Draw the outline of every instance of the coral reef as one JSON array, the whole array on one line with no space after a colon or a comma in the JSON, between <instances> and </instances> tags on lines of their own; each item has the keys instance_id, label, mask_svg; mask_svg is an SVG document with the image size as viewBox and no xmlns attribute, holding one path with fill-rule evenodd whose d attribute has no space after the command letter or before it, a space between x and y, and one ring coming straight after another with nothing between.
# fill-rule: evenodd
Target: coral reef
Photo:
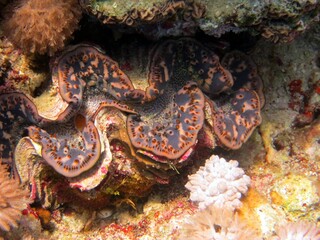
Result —
<instances>
[{"instance_id":1,"label":"coral reef","mask_svg":"<svg viewBox=\"0 0 320 240\"><path fill-rule=\"evenodd\" d=\"M207 208L191 216L187 219L185 224L181 227L182 232L178 239L191 239L189 240L204 239L208 240L211 239L215 240L218 239L241 240L248 239L257 240L262 239L254 230L247 226L244 220L241 220L238 215L238 214L227 208L219 208L214 205L209 205Z\"/></svg>"},{"instance_id":2,"label":"coral reef","mask_svg":"<svg viewBox=\"0 0 320 240\"><path fill-rule=\"evenodd\" d=\"M247 30L254 32L258 32L262 36L275 42L288 42L293 40L298 34L303 32L319 20L319 1L307 1L299 0L291 2L287 1L255 1L254 3L249 1L241 1L235 0L227 3L226 5L224 1L212 2L204 0L199 2L206 3L206 18L200 19L199 27L205 32L219 37L224 32L230 31L235 31L234 28L239 29L245 28ZM231 24L233 28L229 28Z\"/></svg>"},{"instance_id":3,"label":"coral reef","mask_svg":"<svg viewBox=\"0 0 320 240\"><path fill-rule=\"evenodd\" d=\"M99 19L106 24L118 24L128 26L133 26L137 31L142 33L149 37L157 39L164 36L193 36L199 28L207 34L217 37L229 32L233 32L238 33L244 31L249 31L254 35L258 34L275 42L287 42L291 41L298 35L303 32L315 23L319 21L319 8L320 6L318 1L310 1L296 0L292 2L286 1L244 1L236 0L228 1L227 5L224 1L210 1L206 0L176 1L161 0L153 1L140 1L136 3L128 4L124 1L106 1L82 0L82 5L85 10Z\"/></svg>"},{"instance_id":4,"label":"coral reef","mask_svg":"<svg viewBox=\"0 0 320 240\"><path fill-rule=\"evenodd\" d=\"M143 23L151 23L160 22L176 14L177 12L185 7L185 2L180 0L174 1L164 1L158 0L133 2L129 4L125 1L113 1L107 2L92 0L81 0L80 2L84 9L96 16L105 24L114 24L118 23L123 24L130 26L139 25Z\"/></svg>"},{"instance_id":5,"label":"coral reef","mask_svg":"<svg viewBox=\"0 0 320 240\"><path fill-rule=\"evenodd\" d=\"M22 182L31 186L31 199L45 208L55 208L61 204L87 205L91 210L109 206L117 206L122 202L134 207L138 199L147 195L156 183L168 183L171 176L176 175L179 169L191 161L198 142L202 142L204 148L211 150L215 145L206 145L202 139L223 137L240 147L249 137L253 129L261 123L259 96L245 78L251 76L252 67L243 74L243 81L237 84L238 89L231 89L234 83L233 75L220 64L219 57L208 47L193 39L184 38L175 40L168 40L155 45L150 51L150 57L147 64L146 82L137 84L121 69L119 64L104 53L99 47L89 44L78 44L70 47L51 60L52 80L39 96L32 96L17 89L7 82L1 88L0 136L1 152L1 161L11 162ZM219 131L206 125L206 119L212 118L204 109L207 104L216 107L210 111L219 111ZM229 101L235 105L231 112L222 105ZM242 88L240 84L247 84L246 88ZM245 57L243 65L248 62Z\"/></svg>"},{"instance_id":6,"label":"coral reef","mask_svg":"<svg viewBox=\"0 0 320 240\"><path fill-rule=\"evenodd\" d=\"M50 61L51 75L47 56L35 56L29 59L2 37L0 41L0 79L1 85L0 136L1 162L10 163L10 169L20 181L31 188L32 207L25 210L18 229L13 228L2 236L6 239L19 239L25 237L37 239L91 238L152 239L176 239L182 231L182 237L194 235L204 237L238 239L243 229L255 229L264 239L301 238L303 234L318 239L319 231L315 224L319 216L319 97L319 32L319 26L301 36L296 37L318 19L318 1L293 1L291 5L284 1L260 1L250 5L245 1L185 1L170 14L140 19L150 6L158 7L169 2L161 0L127 2L123 8L120 1L95 1L97 7L109 7L106 11L120 17L103 26L92 16L85 16L71 46ZM220 184L214 181L207 183L204 176L196 180L209 186L192 185L201 189L199 196L215 193L215 199L236 208L236 214L223 206L224 219L208 216L198 209L206 207L189 198L190 192L184 186L188 180L200 167L203 174L222 173ZM195 38L167 38L155 43L140 36L122 34L137 31L153 39L165 36L195 35ZM228 32L249 31L244 34L228 34L218 40L197 31L199 27L216 37ZM205 159L214 154L217 161L210 160L210 171L206 170ZM272 39L255 38L253 43L248 32ZM204 211L211 211L210 215L219 214L220 210L212 210L214 203ZM249 230L243 236L250 239L257 235ZM138 9L138 17L131 21L135 13L130 8ZM291 44L272 44L276 42L292 41ZM283 222L291 222L288 231ZM124 15L129 22L119 22ZM243 192L237 187L242 180ZM81 1L93 6L94 1ZM33 219L34 227L27 226ZM238 159L229 162L221 159ZM0 5L9 1L0 1Z\"/></svg>"},{"instance_id":7,"label":"coral reef","mask_svg":"<svg viewBox=\"0 0 320 240\"><path fill-rule=\"evenodd\" d=\"M190 192L190 199L193 201L198 203L200 209L203 209L210 205L213 205L220 208L228 208L233 209L241 207L241 203L240 199L242 195L246 193L250 184L250 179L241 168L238 168L238 162L234 160L227 162L224 158L220 158L213 154L206 162L205 166L201 167L195 174L189 176L189 181L185 186Z\"/></svg>"},{"instance_id":8,"label":"coral reef","mask_svg":"<svg viewBox=\"0 0 320 240\"><path fill-rule=\"evenodd\" d=\"M27 1L21 1L10 6L10 10L7 10L9 16L1 23L4 33L15 45L26 53L35 53L52 55L57 51L62 49L70 38L77 27L82 14L80 7L77 0L60 1L48 0L43 1L33 0L29 0Z\"/></svg>"},{"instance_id":9,"label":"coral reef","mask_svg":"<svg viewBox=\"0 0 320 240\"><path fill-rule=\"evenodd\" d=\"M22 210L26 208L29 202L28 198L28 194L29 194L27 190L22 190L19 185L18 181L9 178L9 174L5 165L0 165L0 228L4 231L9 231L11 227L17 227L19 219L22 215Z\"/></svg>"}]
</instances>

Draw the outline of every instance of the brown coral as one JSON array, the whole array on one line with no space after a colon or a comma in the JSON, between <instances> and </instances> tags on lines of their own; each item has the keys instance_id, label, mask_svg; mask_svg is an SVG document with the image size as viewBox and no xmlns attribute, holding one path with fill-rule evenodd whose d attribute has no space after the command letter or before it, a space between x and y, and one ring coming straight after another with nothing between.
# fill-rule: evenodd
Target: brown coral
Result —
<instances>
[{"instance_id":1,"label":"brown coral","mask_svg":"<svg viewBox=\"0 0 320 240\"><path fill-rule=\"evenodd\" d=\"M19 184L18 181L9 178L8 173L4 165L0 165L0 229L5 231L9 231L11 226L13 227L17 227L17 222L21 216L21 210L23 210L28 202L27 198L28 192L19 188Z\"/></svg>"},{"instance_id":2,"label":"brown coral","mask_svg":"<svg viewBox=\"0 0 320 240\"><path fill-rule=\"evenodd\" d=\"M22 1L14 8L12 16L7 18L2 24L5 35L18 47L27 53L36 53L53 55L58 50L62 49L67 41L77 27L81 16L81 10L77 0L69 0L65 1L61 0L29 0L27 1Z\"/></svg>"}]
</instances>

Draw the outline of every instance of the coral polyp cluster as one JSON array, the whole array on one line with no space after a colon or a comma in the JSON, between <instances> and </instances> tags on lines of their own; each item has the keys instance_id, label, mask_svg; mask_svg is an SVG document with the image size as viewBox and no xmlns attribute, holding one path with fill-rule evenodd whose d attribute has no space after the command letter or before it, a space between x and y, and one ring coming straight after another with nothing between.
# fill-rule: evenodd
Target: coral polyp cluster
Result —
<instances>
[{"instance_id":1,"label":"coral polyp cluster","mask_svg":"<svg viewBox=\"0 0 320 240\"><path fill-rule=\"evenodd\" d=\"M232 209L226 208L220 208L213 205L209 205L206 209L196 213L192 216L190 216L182 226L182 230L179 239L190 239L195 240L199 239L214 240L222 239L237 240L244 240L246 239L259 240L263 239L243 220Z\"/></svg>"},{"instance_id":2,"label":"coral polyp cluster","mask_svg":"<svg viewBox=\"0 0 320 240\"><path fill-rule=\"evenodd\" d=\"M77 0L60 1L50 0L46 0L42 1L36 0L20 1L20 0L12 6L13 11L2 24L3 29L6 35L17 47L22 49L25 53L36 53L53 55L57 51L62 49L70 38L74 31L78 28L78 24L82 14L80 7Z\"/></svg>"},{"instance_id":3,"label":"coral polyp cluster","mask_svg":"<svg viewBox=\"0 0 320 240\"><path fill-rule=\"evenodd\" d=\"M240 208L242 204L240 201L241 196L246 193L250 184L250 178L244 173L243 169L238 167L238 162L234 160L227 161L223 158L213 155L206 162L205 166L201 167L195 174L189 176L189 181L185 186L190 192L190 199L199 204L199 208L203 209L210 205L213 205L219 208L226 208L231 209Z\"/></svg>"},{"instance_id":4,"label":"coral polyp cluster","mask_svg":"<svg viewBox=\"0 0 320 240\"><path fill-rule=\"evenodd\" d=\"M304 221L299 221L297 222L290 222L277 227L276 232L276 236L271 239L275 240L294 239L320 239L320 230L317 226L316 224Z\"/></svg>"}]
</instances>

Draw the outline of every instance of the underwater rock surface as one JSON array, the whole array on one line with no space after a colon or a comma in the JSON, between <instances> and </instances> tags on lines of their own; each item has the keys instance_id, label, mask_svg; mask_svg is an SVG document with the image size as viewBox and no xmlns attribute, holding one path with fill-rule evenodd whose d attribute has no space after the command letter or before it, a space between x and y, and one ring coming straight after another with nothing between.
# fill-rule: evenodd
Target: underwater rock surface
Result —
<instances>
[{"instance_id":1,"label":"underwater rock surface","mask_svg":"<svg viewBox=\"0 0 320 240\"><path fill-rule=\"evenodd\" d=\"M184 35L189 36L195 34L198 28L199 28L207 34L217 37L229 32L236 32L249 31L253 34L258 34L274 42L290 42L299 34L303 33L311 25L319 21L319 14L320 2L316 0L310 1L299 0L291 1L272 1L260 0L248 1L236 0L228 1L220 0L216 1L204 0L180 0L170 1L166 0L144 1L132 2L129 4L125 1L110 1L82 0L81 4L86 11L100 19L105 24L121 24L125 26L133 26L139 31L150 37L155 38L166 36L173 36Z\"/></svg>"}]
</instances>

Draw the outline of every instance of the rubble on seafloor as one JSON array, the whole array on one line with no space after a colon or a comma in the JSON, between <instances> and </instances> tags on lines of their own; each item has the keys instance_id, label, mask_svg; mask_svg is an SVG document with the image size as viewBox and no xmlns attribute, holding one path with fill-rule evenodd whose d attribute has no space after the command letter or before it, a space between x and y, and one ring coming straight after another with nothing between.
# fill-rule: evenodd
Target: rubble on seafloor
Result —
<instances>
[{"instance_id":1,"label":"rubble on seafloor","mask_svg":"<svg viewBox=\"0 0 320 240\"><path fill-rule=\"evenodd\" d=\"M262 18L252 14L251 22L243 16L248 9L247 2L241 4L233 0L231 5L223 6L220 13L207 11L199 16L194 13L190 18L207 34L222 38L225 45L227 38L223 33L231 31L230 39L237 38L238 30L245 31L255 22L255 30L264 36L242 49L246 36L241 34L239 46L233 41L226 45L227 50L219 48L219 41L213 37L192 33L197 41L213 42L210 49L214 49L220 57L230 50L236 49L245 51L257 67L257 71L263 82L264 106L261 111L262 123L239 149L229 150L225 147L217 147L216 138L207 136L211 129L208 123L199 134L204 142L198 142L197 146L209 146L214 149L197 152L197 148L192 149L192 162L180 164L190 155L183 155L179 161L167 166L147 149L141 151L135 156L128 144L131 140L123 132L126 117L119 110L113 110L107 118L100 114L96 118L104 124L99 131L104 132L109 141L105 147L105 161L98 166L99 171L92 170L89 178L68 180L44 164L38 145L24 134L15 151L17 158L16 166L22 184L31 190L31 200L37 201L22 211L19 227L13 228L8 232L0 232L0 239L99 239L183 239L186 233L191 239L208 238L224 234L232 239L240 239L253 232L257 239L285 239L287 233L297 237L308 232L311 239L320 239L318 219L320 212L319 204L320 132L319 111L320 101L320 26L308 27L317 19L318 1L296 1L290 10L276 1ZM230 160L236 160L250 180L250 187L241 193L241 202L235 210L221 212L227 218L223 222L212 206L205 209L203 213L209 220L203 219L197 203L190 200L190 193L185 187L189 176L195 174L211 154ZM0 46L0 82L10 82L13 86L30 95L35 99L43 93L47 94L35 103L39 107L45 99L54 99L54 88L45 92L50 78L48 57L42 56L27 56L13 46L1 31ZM145 21L159 21L172 11L182 15L184 7L176 0L174 8L167 8L153 20L139 4L141 12L146 14L144 20L129 22L126 8L121 10L121 14L126 17L126 21L110 18L110 24L124 24L116 41L109 39L114 50L107 43L103 46L108 54L119 63L120 69L129 75L135 87L141 89L147 87L146 80L147 54L154 43L131 34L132 43L122 45L123 38L127 38L124 29L131 26L143 29ZM217 33L220 21L231 20L228 30ZM115 14L123 1L113 1L112 7L105 10ZM82 41L88 34L79 30L73 42ZM78 129L85 129L81 117L74 120ZM254 10L261 13L263 4L257 1ZM116 174L115 178L102 176L108 171ZM211 8L210 1L189 1L188 4L207 2ZM245 233L238 233L243 225L249 231ZM227 11L233 3L237 6L234 11ZM288 18L284 22L277 19L277 15ZM145 46L139 50L134 47L140 43ZM80 1L84 4L91 4L97 1ZM146 169L142 174L139 170L141 166ZM274 44L269 38L277 42L291 42ZM161 5L162 1L151 1ZM113 33L117 28L111 26ZM65 130L70 131L67 123ZM202 232L197 231L197 225Z\"/></svg>"}]
</instances>

